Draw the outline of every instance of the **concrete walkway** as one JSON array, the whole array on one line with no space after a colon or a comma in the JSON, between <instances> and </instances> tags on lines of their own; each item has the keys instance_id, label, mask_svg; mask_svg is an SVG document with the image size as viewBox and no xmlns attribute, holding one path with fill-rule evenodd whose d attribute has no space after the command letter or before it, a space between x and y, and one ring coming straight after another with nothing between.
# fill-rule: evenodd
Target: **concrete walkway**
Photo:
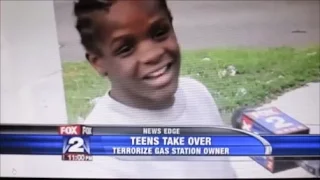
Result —
<instances>
[{"instance_id":1,"label":"concrete walkway","mask_svg":"<svg viewBox=\"0 0 320 180\"><path fill-rule=\"evenodd\" d=\"M306 86L292 91L285 94L281 96L277 99L268 104L263 105L262 107L267 107L274 106L278 108L282 111L308 126L311 130L311 134L320 134L320 115L319 111L320 107L320 83L311 83ZM248 157L235 157L230 160L232 160L232 164L239 178L282 178L311 177L315 177L300 167L288 170L273 174L268 171L250 158Z\"/></svg>"}]
</instances>

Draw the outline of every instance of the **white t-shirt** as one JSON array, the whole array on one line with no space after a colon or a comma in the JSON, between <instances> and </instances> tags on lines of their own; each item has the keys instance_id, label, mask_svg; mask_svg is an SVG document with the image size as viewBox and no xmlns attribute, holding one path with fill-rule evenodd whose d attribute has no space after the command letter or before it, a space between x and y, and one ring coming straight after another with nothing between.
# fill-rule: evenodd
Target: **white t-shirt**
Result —
<instances>
[{"instance_id":1,"label":"white t-shirt","mask_svg":"<svg viewBox=\"0 0 320 180\"><path fill-rule=\"evenodd\" d=\"M175 97L175 102L171 108L163 110L145 110L133 108L122 104L114 100L107 94L99 100L85 122L88 125L126 125L179 126L204 126L223 125L218 109L212 97L204 85L194 79L188 78L180 78L178 88ZM85 166L90 166L88 170L93 172L89 177L112 178L202 178L235 178L234 172L227 157L136 157L119 157L95 156L93 161Z\"/></svg>"}]
</instances>

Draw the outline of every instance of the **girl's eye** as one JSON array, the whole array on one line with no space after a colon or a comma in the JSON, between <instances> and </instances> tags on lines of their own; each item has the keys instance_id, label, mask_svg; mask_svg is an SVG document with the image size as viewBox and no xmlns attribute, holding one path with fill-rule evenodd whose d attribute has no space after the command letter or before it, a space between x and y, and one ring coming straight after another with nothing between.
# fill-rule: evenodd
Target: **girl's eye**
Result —
<instances>
[{"instance_id":1,"label":"girl's eye","mask_svg":"<svg viewBox=\"0 0 320 180\"><path fill-rule=\"evenodd\" d=\"M117 45L114 46L115 48L113 52L114 55L117 56L125 57L129 55L134 51L136 43L135 39L132 37L123 37L122 39L118 41Z\"/></svg>"},{"instance_id":2,"label":"girl's eye","mask_svg":"<svg viewBox=\"0 0 320 180\"><path fill-rule=\"evenodd\" d=\"M130 40L126 40L122 42L114 52L115 55L118 56L125 57L129 55L133 52L135 47L135 43L134 40L128 39Z\"/></svg>"},{"instance_id":3,"label":"girl's eye","mask_svg":"<svg viewBox=\"0 0 320 180\"><path fill-rule=\"evenodd\" d=\"M170 27L166 25L167 26L163 26L155 27L151 34L152 38L156 40L163 40L167 38L170 31Z\"/></svg>"},{"instance_id":4,"label":"girl's eye","mask_svg":"<svg viewBox=\"0 0 320 180\"><path fill-rule=\"evenodd\" d=\"M116 54L119 55L125 54L130 52L133 48L133 46L129 45L122 45L124 46L120 46L116 51Z\"/></svg>"}]
</instances>

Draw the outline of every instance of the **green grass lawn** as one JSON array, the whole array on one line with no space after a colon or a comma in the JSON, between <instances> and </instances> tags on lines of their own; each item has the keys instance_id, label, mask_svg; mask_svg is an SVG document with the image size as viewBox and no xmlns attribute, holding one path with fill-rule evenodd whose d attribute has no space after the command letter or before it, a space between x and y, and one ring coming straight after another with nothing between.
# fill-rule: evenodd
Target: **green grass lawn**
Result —
<instances>
[{"instance_id":1,"label":"green grass lawn","mask_svg":"<svg viewBox=\"0 0 320 180\"><path fill-rule=\"evenodd\" d=\"M205 84L215 99L222 113L231 112L236 108L246 105L251 106L255 106L265 102L289 90L303 85L309 82L320 80L320 53L319 46L301 49L297 49L285 47L280 48L258 49L213 49L193 51L184 51L182 54L182 67L181 75L193 77ZM108 81L100 77L87 62L63 62L64 80L68 115L71 123L75 123L79 116L85 118L92 108L91 100L104 94L110 86ZM224 71L228 66L233 66L236 70L236 74L233 76Z\"/></svg>"}]
</instances>

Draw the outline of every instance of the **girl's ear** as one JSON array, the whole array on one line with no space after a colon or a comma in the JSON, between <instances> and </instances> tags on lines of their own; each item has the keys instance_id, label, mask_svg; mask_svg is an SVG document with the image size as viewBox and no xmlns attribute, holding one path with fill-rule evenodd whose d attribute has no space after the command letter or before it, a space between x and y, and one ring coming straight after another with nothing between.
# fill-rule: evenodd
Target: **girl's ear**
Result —
<instances>
[{"instance_id":1,"label":"girl's ear","mask_svg":"<svg viewBox=\"0 0 320 180\"><path fill-rule=\"evenodd\" d=\"M106 64L105 60L100 56L98 56L94 54L90 53L86 53L86 58L91 65L101 76L107 76L108 72L107 74Z\"/></svg>"}]
</instances>

